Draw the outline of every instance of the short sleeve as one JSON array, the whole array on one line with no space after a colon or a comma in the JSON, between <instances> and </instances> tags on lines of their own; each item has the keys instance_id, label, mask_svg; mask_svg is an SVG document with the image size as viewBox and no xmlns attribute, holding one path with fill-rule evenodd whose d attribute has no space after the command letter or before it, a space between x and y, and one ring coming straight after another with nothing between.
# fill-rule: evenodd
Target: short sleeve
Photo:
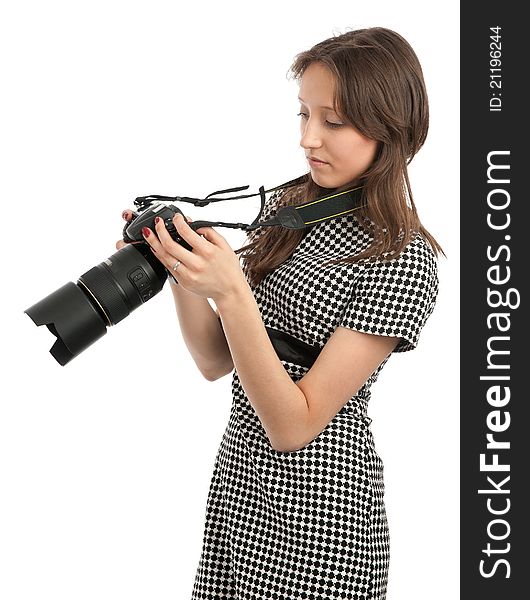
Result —
<instances>
[{"instance_id":1,"label":"short sleeve","mask_svg":"<svg viewBox=\"0 0 530 600\"><path fill-rule=\"evenodd\" d=\"M434 308L438 292L438 274L436 258L432 250L421 236L416 236L398 257L390 261L382 261L366 262L361 265L360 273L353 285L350 298L339 322L339 326L370 334L402 338L393 352L404 352L416 348L421 331Z\"/></svg>"}]
</instances>

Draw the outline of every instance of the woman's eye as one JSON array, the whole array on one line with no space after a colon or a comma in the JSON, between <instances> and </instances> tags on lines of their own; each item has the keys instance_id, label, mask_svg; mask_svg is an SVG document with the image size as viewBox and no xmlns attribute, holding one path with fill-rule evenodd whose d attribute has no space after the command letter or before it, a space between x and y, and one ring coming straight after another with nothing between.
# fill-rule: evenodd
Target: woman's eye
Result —
<instances>
[{"instance_id":1,"label":"woman's eye","mask_svg":"<svg viewBox=\"0 0 530 600\"><path fill-rule=\"evenodd\" d=\"M341 123L333 122L326 120L325 122L326 126L330 128L331 129L337 129L343 126L345 124ZM308 117L307 113L301 112L297 113L297 115L303 119L307 119Z\"/></svg>"},{"instance_id":2,"label":"woman's eye","mask_svg":"<svg viewBox=\"0 0 530 600\"><path fill-rule=\"evenodd\" d=\"M339 129L339 128L344 126L344 123L334 123L336 122L326 120L325 122L326 126L330 128L331 129ZM304 119L308 119L309 115L308 114L303 112L299 112L296 116L301 118Z\"/></svg>"}]
</instances>

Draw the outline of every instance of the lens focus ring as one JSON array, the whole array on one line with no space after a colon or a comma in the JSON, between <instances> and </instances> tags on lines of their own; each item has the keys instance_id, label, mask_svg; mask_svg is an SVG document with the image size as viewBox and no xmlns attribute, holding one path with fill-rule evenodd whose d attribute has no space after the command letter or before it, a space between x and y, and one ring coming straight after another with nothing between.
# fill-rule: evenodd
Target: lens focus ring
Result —
<instances>
[{"instance_id":1,"label":"lens focus ring","mask_svg":"<svg viewBox=\"0 0 530 600\"><path fill-rule=\"evenodd\" d=\"M80 277L80 281L88 289L100 306L112 326L129 315L131 311L123 291L102 263L91 269Z\"/></svg>"}]
</instances>

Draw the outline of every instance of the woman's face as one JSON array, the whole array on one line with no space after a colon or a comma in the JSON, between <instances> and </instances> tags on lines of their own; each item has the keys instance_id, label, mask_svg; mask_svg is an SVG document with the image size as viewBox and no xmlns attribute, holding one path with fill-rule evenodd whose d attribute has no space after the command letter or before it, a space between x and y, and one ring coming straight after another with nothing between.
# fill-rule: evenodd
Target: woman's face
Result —
<instances>
[{"instance_id":1,"label":"woman's face","mask_svg":"<svg viewBox=\"0 0 530 600\"><path fill-rule=\"evenodd\" d=\"M307 67L301 78L299 97L301 105L301 139L300 144L304 149L314 182L325 188L337 188L355 182L371 164L377 152L377 142L362 135L355 127L342 121L333 108L335 81L333 74L324 64L316 62Z\"/></svg>"}]
</instances>

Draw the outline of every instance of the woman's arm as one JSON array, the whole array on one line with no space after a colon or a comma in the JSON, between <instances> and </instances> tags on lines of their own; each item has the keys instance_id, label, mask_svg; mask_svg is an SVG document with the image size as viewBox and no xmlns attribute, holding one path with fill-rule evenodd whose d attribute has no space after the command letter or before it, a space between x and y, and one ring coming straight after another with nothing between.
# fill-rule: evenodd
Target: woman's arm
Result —
<instances>
[{"instance_id":1,"label":"woman's arm","mask_svg":"<svg viewBox=\"0 0 530 600\"><path fill-rule=\"evenodd\" d=\"M188 291L178 284L174 285L170 281L171 287L181 331L183 338L190 353L201 373L207 380L213 381L233 371L233 363L227 343L217 315L206 298L197 295ZM133 214L132 210L128 209L123 212L122 217L125 221L130 222ZM122 249L127 243L120 239L116 244L116 249ZM189 217L185 218L190 221Z\"/></svg>"},{"instance_id":2,"label":"woman's arm","mask_svg":"<svg viewBox=\"0 0 530 600\"><path fill-rule=\"evenodd\" d=\"M299 383L294 383L276 354L263 323L256 300L241 268L239 259L226 240L215 229L206 227L194 231L178 213L173 220L177 231L191 247L191 251L174 241L169 234L162 219L155 221L156 235L144 227L144 237L163 264L169 269L177 259L181 263L176 274L177 281L188 291L206 299L211 298L216 304L233 362L245 393L256 412L274 449L281 451L292 451L304 446L320 432L340 409L358 390L397 344L398 339L361 333L340 327L335 331L310 370Z\"/></svg>"},{"instance_id":3,"label":"woman's arm","mask_svg":"<svg viewBox=\"0 0 530 600\"><path fill-rule=\"evenodd\" d=\"M170 284L173 295L177 314L183 339L190 353L201 373L208 381L213 381L231 372L234 367L230 351L222 328L217 315L207 299L186 290L179 284Z\"/></svg>"},{"instance_id":4,"label":"woman's arm","mask_svg":"<svg viewBox=\"0 0 530 600\"><path fill-rule=\"evenodd\" d=\"M360 388L397 344L399 338L370 335L339 327L330 338L312 367L299 382L293 382L276 354L265 328L256 301L247 283L243 282L232 293L216 301L233 362L244 390L260 420L274 449L285 452L293 451L305 446L321 432L339 410Z\"/></svg>"}]
</instances>

